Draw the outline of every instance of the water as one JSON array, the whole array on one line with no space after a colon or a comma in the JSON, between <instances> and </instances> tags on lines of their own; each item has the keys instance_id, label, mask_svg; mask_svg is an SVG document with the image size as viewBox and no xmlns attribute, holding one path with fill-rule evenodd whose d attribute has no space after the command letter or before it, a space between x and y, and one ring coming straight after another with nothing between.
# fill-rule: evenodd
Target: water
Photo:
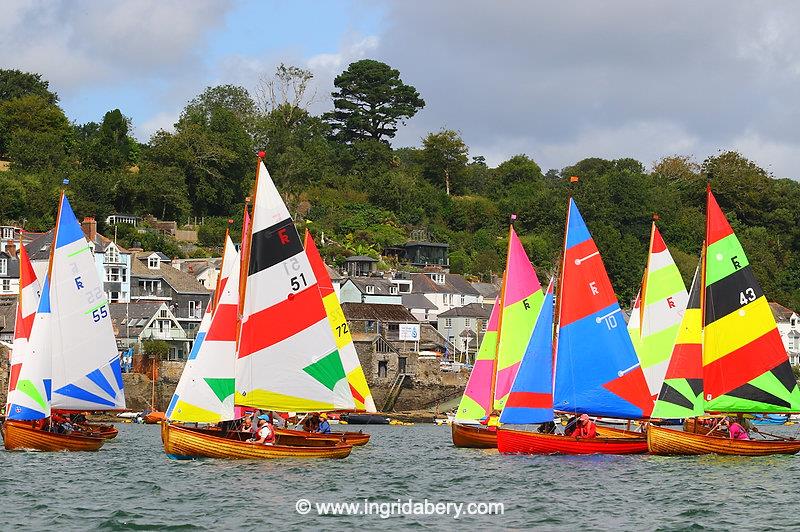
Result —
<instances>
[{"instance_id":1,"label":"water","mask_svg":"<svg viewBox=\"0 0 800 532\"><path fill-rule=\"evenodd\" d=\"M800 528L800 515L794 510L796 478L800 477L800 456L752 458L708 456L697 457L613 456L563 457L502 456L491 450L456 449L451 446L449 428L430 425L369 427L373 440L344 460L296 461L241 461L207 460L177 463L164 457L157 426L120 425L120 436L97 453L0 453L0 530L143 530L202 529L209 530L322 528L326 530L385 527L440 530L482 527L498 528L667 530L736 529L780 530ZM464 516L395 516L384 519L377 515L318 516L315 509L306 517L297 513L294 506L301 497L316 502L362 502L366 496L389 512L388 502L413 498L417 502L504 502L504 515ZM797 427L767 427L768 431L796 434Z\"/></svg>"}]
</instances>

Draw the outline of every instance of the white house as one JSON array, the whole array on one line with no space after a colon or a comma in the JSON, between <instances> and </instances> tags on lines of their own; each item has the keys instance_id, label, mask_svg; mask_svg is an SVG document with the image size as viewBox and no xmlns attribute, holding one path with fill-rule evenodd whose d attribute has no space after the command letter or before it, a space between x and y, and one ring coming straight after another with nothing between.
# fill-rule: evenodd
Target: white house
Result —
<instances>
[{"instance_id":1,"label":"white house","mask_svg":"<svg viewBox=\"0 0 800 532\"><path fill-rule=\"evenodd\" d=\"M454 308L461 307L473 303L480 303L481 294L461 275L446 273L440 270L411 274L413 287L412 292L416 294L422 294L437 307L429 312L429 321L435 324L438 314Z\"/></svg>"},{"instance_id":2,"label":"white house","mask_svg":"<svg viewBox=\"0 0 800 532\"><path fill-rule=\"evenodd\" d=\"M437 331L457 348L456 359L472 362L485 333L491 312L492 305L474 302L464 306L450 309L439 314L437 318Z\"/></svg>"},{"instance_id":3,"label":"white house","mask_svg":"<svg viewBox=\"0 0 800 532\"><path fill-rule=\"evenodd\" d=\"M770 302L769 305L772 311L776 321L778 330L789 357L789 360L792 365L800 365L800 316L794 311L775 302Z\"/></svg>"},{"instance_id":4,"label":"white house","mask_svg":"<svg viewBox=\"0 0 800 532\"><path fill-rule=\"evenodd\" d=\"M193 341L165 301L141 301L130 303L111 303L109 307L116 336L121 350L148 340L165 340L170 346L168 360L184 360L189 356Z\"/></svg>"},{"instance_id":5,"label":"white house","mask_svg":"<svg viewBox=\"0 0 800 532\"><path fill-rule=\"evenodd\" d=\"M340 291L340 301L343 303L368 303L383 304L402 305L402 298L397 285L381 277L349 277L342 283Z\"/></svg>"}]
</instances>

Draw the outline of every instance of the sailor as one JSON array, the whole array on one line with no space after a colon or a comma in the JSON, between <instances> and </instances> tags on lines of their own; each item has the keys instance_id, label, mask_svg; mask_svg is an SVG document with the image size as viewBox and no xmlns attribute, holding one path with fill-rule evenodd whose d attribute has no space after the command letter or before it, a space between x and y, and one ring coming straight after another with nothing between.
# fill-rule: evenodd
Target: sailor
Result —
<instances>
[{"instance_id":1,"label":"sailor","mask_svg":"<svg viewBox=\"0 0 800 532\"><path fill-rule=\"evenodd\" d=\"M579 438L596 438L596 424L591 420L587 414L583 414L578 418L578 423L574 431L568 435Z\"/></svg>"},{"instance_id":2,"label":"sailor","mask_svg":"<svg viewBox=\"0 0 800 532\"><path fill-rule=\"evenodd\" d=\"M258 423L258 429L256 433L256 438L249 439L248 442L266 445L273 445L275 441L275 431L271 424L263 418L259 418Z\"/></svg>"},{"instance_id":3,"label":"sailor","mask_svg":"<svg viewBox=\"0 0 800 532\"><path fill-rule=\"evenodd\" d=\"M322 413L320 416L320 422L318 427L317 432L326 434L330 434L332 431L329 423L328 418L326 413Z\"/></svg>"},{"instance_id":4,"label":"sailor","mask_svg":"<svg viewBox=\"0 0 800 532\"><path fill-rule=\"evenodd\" d=\"M727 425L729 434L731 439L736 440L750 440L749 436L746 430L736 421L732 421L726 418L723 424Z\"/></svg>"}]
</instances>

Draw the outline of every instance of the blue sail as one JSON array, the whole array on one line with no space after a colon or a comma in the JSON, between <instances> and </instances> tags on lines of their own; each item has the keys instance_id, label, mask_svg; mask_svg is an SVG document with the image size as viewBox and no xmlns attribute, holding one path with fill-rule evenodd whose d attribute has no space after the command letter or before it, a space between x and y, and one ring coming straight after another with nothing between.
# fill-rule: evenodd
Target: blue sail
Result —
<instances>
[{"instance_id":1,"label":"blue sail","mask_svg":"<svg viewBox=\"0 0 800 532\"><path fill-rule=\"evenodd\" d=\"M554 410L628 419L636 419L649 416L653 406L653 401L624 321L620 307L599 252L574 202L570 198L561 284L559 291L559 328L557 340L554 403Z\"/></svg>"},{"instance_id":2,"label":"blue sail","mask_svg":"<svg viewBox=\"0 0 800 532\"><path fill-rule=\"evenodd\" d=\"M522 361L499 421L504 424L537 424L553 420L552 396L553 360L553 314L554 308L553 281L551 281Z\"/></svg>"}]
</instances>

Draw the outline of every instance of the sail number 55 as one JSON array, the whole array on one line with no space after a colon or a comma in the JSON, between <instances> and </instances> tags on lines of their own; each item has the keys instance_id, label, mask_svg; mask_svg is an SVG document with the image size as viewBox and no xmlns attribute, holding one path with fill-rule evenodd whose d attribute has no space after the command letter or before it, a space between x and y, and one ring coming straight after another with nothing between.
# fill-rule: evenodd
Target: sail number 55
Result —
<instances>
[{"instance_id":1,"label":"sail number 55","mask_svg":"<svg viewBox=\"0 0 800 532\"><path fill-rule=\"evenodd\" d=\"M98 322L102 319L108 317L108 311L105 305L104 305L92 311L92 317L94 322Z\"/></svg>"}]
</instances>

